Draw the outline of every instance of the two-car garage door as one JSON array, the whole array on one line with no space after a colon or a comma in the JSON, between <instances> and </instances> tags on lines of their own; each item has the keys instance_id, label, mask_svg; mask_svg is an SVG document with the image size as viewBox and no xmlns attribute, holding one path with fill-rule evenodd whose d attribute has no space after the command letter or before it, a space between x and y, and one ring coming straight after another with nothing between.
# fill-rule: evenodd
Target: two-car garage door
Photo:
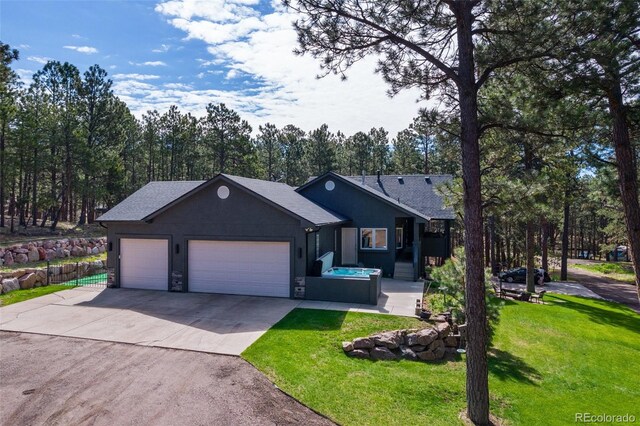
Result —
<instances>
[{"instance_id":1,"label":"two-car garage door","mask_svg":"<svg viewBox=\"0 0 640 426\"><path fill-rule=\"evenodd\" d=\"M227 241L191 240L188 242L187 267L188 290L192 292L216 293L280 297L290 297L290 244L285 242ZM122 238L120 242L120 286L124 288L132 288L168 291L169 262L169 243L167 239Z\"/></svg>"},{"instance_id":2,"label":"two-car garage door","mask_svg":"<svg viewBox=\"0 0 640 426\"><path fill-rule=\"evenodd\" d=\"M290 297L290 246L288 242L225 241L190 240L188 244L188 283L189 291L196 292L282 297Z\"/></svg>"}]
</instances>

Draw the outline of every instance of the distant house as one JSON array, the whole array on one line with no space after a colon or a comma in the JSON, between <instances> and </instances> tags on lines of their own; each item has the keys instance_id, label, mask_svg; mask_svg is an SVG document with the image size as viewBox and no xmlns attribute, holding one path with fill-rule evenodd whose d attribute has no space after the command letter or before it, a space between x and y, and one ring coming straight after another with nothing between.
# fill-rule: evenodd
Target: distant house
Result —
<instances>
[{"instance_id":1,"label":"distant house","mask_svg":"<svg viewBox=\"0 0 640 426\"><path fill-rule=\"evenodd\" d=\"M333 252L333 266L352 265L381 269L385 276L415 280L424 272L425 258L448 258L451 252L449 230L455 213L445 206L435 187L452 179L448 176L379 176L349 177L327 172L296 189L285 184L221 174L207 181L151 182L97 219L108 228L108 263L114 285L129 288L284 297L293 297L295 286L311 274L316 259L328 252Z\"/></svg>"}]
</instances>

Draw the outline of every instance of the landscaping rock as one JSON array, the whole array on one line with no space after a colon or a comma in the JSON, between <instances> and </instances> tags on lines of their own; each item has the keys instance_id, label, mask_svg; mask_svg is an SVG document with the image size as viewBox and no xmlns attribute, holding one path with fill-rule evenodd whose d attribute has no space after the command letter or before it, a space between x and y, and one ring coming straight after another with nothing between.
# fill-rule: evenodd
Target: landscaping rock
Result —
<instances>
[{"instance_id":1,"label":"landscaping rock","mask_svg":"<svg viewBox=\"0 0 640 426\"><path fill-rule=\"evenodd\" d=\"M443 341L438 339L438 340L433 341L428 347L429 350L434 351L438 348L444 347L444 343Z\"/></svg>"},{"instance_id":2,"label":"landscaping rock","mask_svg":"<svg viewBox=\"0 0 640 426\"><path fill-rule=\"evenodd\" d=\"M436 360L436 356L435 355L432 351L428 350L426 351L420 352L416 354L419 359L423 361L431 361Z\"/></svg>"},{"instance_id":3,"label":"landscaping rock","mask_svg":"<svg viewBox=\"0 0 640 426\"><path fill-rule=\"evenodd\" d=\"M5 253L4 258L4 264L8 266L14 264L14 260L12 252L9 251Z\"/></svg>"},{"instance_id":4,"label":"landscaping rock","mask_svg":"<svg viewBox=\"0 0 640 426\"><path fill-rule=\"evenodd\" d=\"M0 294L2 294L4 289L3 288L2 284L0 284Z\"/></svg>"},{"instance_id":5,"label":"landscaping rock","mask_svg":"<svg viewBox=\"0 0 640 426\"><path fill-rule=\"evenodd\" d=\"M56 250L56 256L57 258L61 258L65 257L64 249L62 247L58 247Z\"/></svg>"},{"instance_id":6,"label":"landscaping rock","mask_svg":"<svg viewBox=\"0 0 640 426\"><path fill-rule=\"evenodd\" d=\"M86 252L82 247L78 246L73 246L70 252L72 256L81 256L86 254Z\"/></svg>"},{"instance_id":7,"label":"landscaping rock","mask_svg":"<svg viewBox=\"0 0 640 426\"><path fill-rule=\"evenodd\" d=\"M426 350L427 346L423 345L414 345L416 346L411 346L411 349L415 352L420 352Z\"/></svg>"},{"instance_id":8,"label":"landscaping rock","mask_svg":"<svg viewBox=\"0 0 640 426\"><path fill-rule=\"evenodd\" d=\"M29 260L27 255L23 253L18 253L15 258L15 262L18 263L22 264L23 263L27 263Z\"/></svg>"},{"instance_id":9,"label":"landscaping rock","mask_svg":"<svg viewBox=\"0 0 640 426\"><path fill-rule=\"evenodd\" d=\"M32 247L28 252L27 254L28 262L35 262L39 260L39 254L38 250L34 247Z\"/></svg>"},{"instance_id":10,"label":"landscaping rock","mask_svg":"<svg viewBox=\"0 0 640 426\"><path fill-rule=\"evenodd\" d=\"M406 345L411 346L419 345L418 344L418 337L417 333L410 333L406 335L405 340Z\"/></svg>"},{"instance_id":11,"label":"landscaping rock","mask_svg":"<svg viewBox=\"0 0 640 426\"><path fill-rule=\"evenodd\" d=\"M8 293L8 292L16 290L20 288L20 286L19 282L17 278L13 277L14 278L6 278L2 280L3 293Z\"/></svg>"},{"instance_id":12,"label":"landscaping rock","mask_svg":"<svg viewBox=\"0 0 640 426\"><path fill-rule=\"evenodd\" d=\"M395 349L399 347L403 342L403 337L401 331L390 331L392 332L387 332L377 335L373 336L373 339L376 346L383 346L390 349Z\"/></svg>"},{"instance_id":13,"label":"landscaping rock","mask_svg":"<svg viewBox=\"0 0 640 426\"><path fill-rule=\"evenodd\" d=\"M76 265L72 263L68 263L61 266L62 269L61 270L62 274L67 274L72 272L75 271L76 267Z\"/></svg>"},{"instance_id":14,"label":"landscaping rock","mask_svg":"<svg viewBox=\"0 0 640 426\"><path fill-rule=\"evenodd\" d=\"M375 347L370 351L370 355L371 359L378 360L395 360L399 357L395 354L389 349L385 347L381 346L382 347Z\"/></svg>"},{"instance_id":15,"label":"landscaping rock","mask_svg":"<svg viewBox=\"0 0 640 426\"><path fill-rule=\"evenodd\" d=\"M443 339L450 334L451 330L451 328L448 322L441 322L435 325L435 327L438 332L439 336Z\"/></svg>"},{"instance_id":16,"label":"landscaping rock","mask_svg":"<svg viewBox=\"0 0 640 426\"><path fill-rule=\"evenodd\" d=\"M346 342L342 342L342 347L345 352L349 352L354 350L354 348L352 342L344 341Z\"/></svg>"},{"instance_id":17,"label":"landscaping rock","mask_svg":"<svg viewBox=\"0 0 640 426\"><path fill-rule=\"evenodd\" d=\"M374 341L370 338L357 338L353 340L353 345L355 349L370 349L374 347L375 346Z\"/></svg>"},{"instance_id":18,"label":"landscaping rock","mask_svg":"<svg viewBox=\"0 0 640 426\"><path fill-rule=\"evenodd\" d=\"M400 357L404 359L412 360L416 360L417 359L417 355L416 354L412 349L406 346L402 345L400 347Z\"/></svg>"},{"instance_id":19,"label":"landscaping rock","mask_svg":"<svg viewBox=\"0 0 640 426\"><path fill-rule=\"evenodd\" d=\"M435 329L431 328L427 328L417 332L417 340L418 344L423 345L428 345L438 338L439 334Z\"/></svg>"},{"instance_id":20,"label":"landscaping rock","mask_svg":"<svg viewBox=\"0 0 640 426\"><path fill-rule=\"evenodd\" d=\"M446 347L457 347L458 345L458 341L456 337L451 335L444 338L444 343Z\"/></svg>"},{"instance_id":21,"label":"landscaping rock","mask_svg":"<svg viewBox=\"0 0 640 426\"><path fill-rule=\"evenodd\" d=\"M41 261L46 260L47 256L46 250L42 247L38 247L37 252L38 250L39 259L37 259Z\"/></svg>"},{"instance_id":22,"label":"landscaping rock","mask_svg":"<svg viewBox=\"0 0 640 426\"><path fill-rule=\"evenodd\" d=\"M99 247L93 247L91 250L92 254L99 254L100 252L98 248Z\"/></svg>"},{"instance_id":23,"label":"landscaping rock","mask_svg":"<svg viewBox=\"0 0 640 426\"><path fill-rule=\"evenodd\" d=\"M37 278L35 273L29 273L25 275L24 275L18 279L19 283L21 289L29 289L33 288Z\"/></svg>"},{"instance_id":24,"label":"landscaping rock","mask_svg":"<svg viewBox=\"0 0 640 426\"><path fill-rule=\"evenodd\" d=\"M367 350L361 349L355 349L347 353L348 356L356 358L365 359L369 359L370 357L369 353Z\"/></svg>"}]
</instances>

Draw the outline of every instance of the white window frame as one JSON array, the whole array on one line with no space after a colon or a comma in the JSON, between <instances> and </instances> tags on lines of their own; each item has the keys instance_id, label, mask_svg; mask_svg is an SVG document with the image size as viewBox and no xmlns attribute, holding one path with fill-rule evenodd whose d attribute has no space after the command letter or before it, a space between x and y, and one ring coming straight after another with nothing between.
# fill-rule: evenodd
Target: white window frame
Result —
<instances>
[{"instance_id":1,"label":"white window frame","mask_svg":"<svg viewBox=\"0 0 640 426\"><path fill-rule=\"evenodd\" d=\"M396 227L396 249L403 249L404 247L404 232L402 227ZM399 245L397 240L398 238L398 236L400 236Z\"/></svg>"},{"instance_id":2,"label":"white window frame","mask_svg":"<svg viewBox=\"0 0 640 426\"><path fill-rule=\"evenodd\" d=\"M359 245L361 250L379 251L383 251L388 250L388 228L373 228L367 227L365 228L360 228L359 237L360 235L360 241ZM385 231L385 247L376 247L375 243L377 239L376 237L377 231ZM371 247L363 247L363 231L371 229Z\"/></svg>"}]
</instances>

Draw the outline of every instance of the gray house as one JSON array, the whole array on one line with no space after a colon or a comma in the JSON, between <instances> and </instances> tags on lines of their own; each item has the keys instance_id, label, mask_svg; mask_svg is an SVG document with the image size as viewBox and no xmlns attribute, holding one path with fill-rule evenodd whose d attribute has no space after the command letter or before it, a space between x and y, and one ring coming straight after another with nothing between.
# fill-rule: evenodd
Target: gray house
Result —
<instances>
[{"instance_id":1,"label":"gray house","mask_svg":"<svg viewBox=\"0 0 640 426\"><path fill-rule=\"evenodd\" d=\"M350 265L380 268L385 276L415 280L423 269L426 256L441 259L450 256L449 223L454 217L452 211L443 207L443 200L434 190L435 185L451 179L446 176L410 176L404 177L380 176L352 178L327 173L296 189L284 184L221 174L207 181L151 182L97 219L108 229L108 264L112 285L130 288L285 297L292 297L307 276L314 275L314 263L322 254L333 252L333 266Z\"/></svg>"}]
</instances>

